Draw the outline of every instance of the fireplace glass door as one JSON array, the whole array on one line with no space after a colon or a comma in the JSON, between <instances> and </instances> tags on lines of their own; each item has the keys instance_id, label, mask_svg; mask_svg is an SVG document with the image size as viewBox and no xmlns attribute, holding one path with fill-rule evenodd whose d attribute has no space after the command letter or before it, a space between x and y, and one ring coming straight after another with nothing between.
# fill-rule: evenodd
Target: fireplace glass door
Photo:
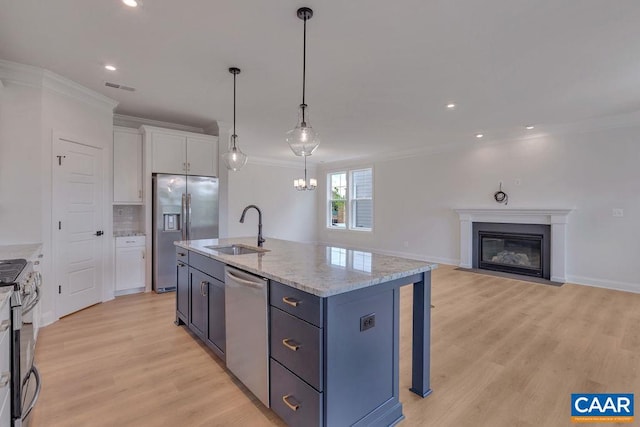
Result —
<instances>
[{"instance_id":1,"label":"fireplace glass door","mask_svg":"<svg viewBox=\"0 0 640 427\"><path fill-rule=\"evenodd\" d=\"M532 276L537 277L542 277L542 235L487 232L479 232L479 264L480 268Z\"/></svg>"}]
</instances>

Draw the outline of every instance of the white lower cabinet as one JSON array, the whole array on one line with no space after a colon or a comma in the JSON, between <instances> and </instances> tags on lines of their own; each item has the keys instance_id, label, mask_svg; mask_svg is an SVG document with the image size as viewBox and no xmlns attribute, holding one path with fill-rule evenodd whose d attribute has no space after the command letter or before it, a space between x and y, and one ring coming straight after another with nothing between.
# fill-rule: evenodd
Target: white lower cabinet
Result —
<instances>
[{"instance_id":1,"label":"white lower cabinet","mask_svg":"<svg viewBox=\"0 0 640 427\"><path fill-rule=\"evenodd\" d=\"M139 292L143 292L145 287L145 259L146 255L145 246L145 236L130 236L126 237L116 237L116 253L115 260L116 267L115 294L116 296Z\"/></svg>"}]
</instances>

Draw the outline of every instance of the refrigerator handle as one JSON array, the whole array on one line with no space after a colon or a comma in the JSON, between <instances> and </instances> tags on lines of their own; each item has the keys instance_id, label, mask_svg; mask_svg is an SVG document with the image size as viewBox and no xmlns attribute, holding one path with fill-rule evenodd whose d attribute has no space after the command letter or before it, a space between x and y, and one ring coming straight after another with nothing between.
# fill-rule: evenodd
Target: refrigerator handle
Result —
<instances>
[{"instance_id":1,"label":"refrigerator handle","mask_svg":"<svg viewBox=\"0 0 640 427\"><path fill-rule=\"evenodd\" d=\"M182 194L181 206L181 210L182 222L181 226L182 240L187 240L186 229L186 194Z\"/></svg>"},{"instance_id":2,"label":"refrigerator handle","mask_svg":"<svg viewBox=\"0 0 640 427\"><path fill-rule=\"evenodd\" d=\"M187 192L186 196L187 204L187 240L191 239L191 194Z\"/></svg>"}]
</instances>

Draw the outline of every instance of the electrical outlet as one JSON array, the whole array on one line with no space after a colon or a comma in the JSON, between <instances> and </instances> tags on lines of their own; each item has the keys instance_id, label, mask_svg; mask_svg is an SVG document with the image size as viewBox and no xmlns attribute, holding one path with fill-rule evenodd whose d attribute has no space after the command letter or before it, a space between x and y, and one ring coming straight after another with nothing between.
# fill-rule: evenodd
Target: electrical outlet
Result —
<instances>
[{"instance_id":1,"label":"electrical outlet","mask_svg":"<svg viewBox=\"0 0 640 427\"><path fill-rule=\"evenodd\" d=\"M375 313L372 313L367 315L360 318L360 331L364 331L373 328L375 325Z\"/></svg>"},{"instance_id":2,"label":"electrical outlet","mask_svg":"<svg viewBox=\"0 0 640 427\"><path fill-rule=\"evenodd\" d=\"M408 248L409 247L409 243L408 241L404 241L403 244L405 248Z\"/></svg>"},{"instance_id":3,"label":"electrical outlet","mask_svg":"<svg viewBox=\"0 0 640 427\"><path fill-rule=\"evenodd\" d=\"M522 182L521 179L516 179L514 182L516 186L520 186Z\"/></svg>"},{"instance_id":4,"label":"electrical outlet","mask_svg":"<svg viewBox=\"0 0 640 427\"><path fill-rule=\"evenodd\" d=\"M614 208L613 207L612 212L613 217L622 217L624 216L624 212L623 209L619 208Z\"/></svg>"}]
</instances>

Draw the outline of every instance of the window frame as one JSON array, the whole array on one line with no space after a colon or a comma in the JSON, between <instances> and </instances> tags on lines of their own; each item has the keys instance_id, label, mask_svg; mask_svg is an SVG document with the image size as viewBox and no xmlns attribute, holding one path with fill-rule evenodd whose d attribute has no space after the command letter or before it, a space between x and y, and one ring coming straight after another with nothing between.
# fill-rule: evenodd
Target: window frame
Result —
<instances>
[{"instance_id":1,"label":"window frame","mask_svg":"<svg viewBox=\"0 0 640 427\"><path fill-rule=\"evenodd\" d=\"M373 166L366 166L354 168L346 168L326 172L327 193L325 197L326 205L326 228L330 230L346 230L360 232L373 232L374 224L374 170ZM354 198L353 173L361 171L371 171L371 198ZM354 217L354 208L355 204L353 202L360 200L371 200L371 227L356 227ZM346 180L346 194L345 199L333 199L332 177L339 174L345 174ZM345 204L345 219L344 226L337 226L333 225L332 220L333 215L332 210L332 201L344 200Z\"/></svg>"}]
</instances>

